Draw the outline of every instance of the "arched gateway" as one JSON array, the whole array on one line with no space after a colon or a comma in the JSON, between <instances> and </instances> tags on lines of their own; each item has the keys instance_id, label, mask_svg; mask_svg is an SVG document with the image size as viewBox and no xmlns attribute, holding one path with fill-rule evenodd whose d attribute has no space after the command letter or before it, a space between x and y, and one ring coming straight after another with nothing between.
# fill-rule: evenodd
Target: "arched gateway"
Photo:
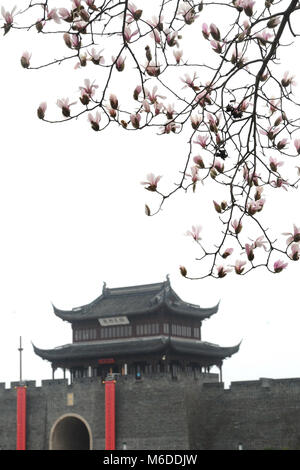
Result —
<instances>
[{"instance_id":1,"label":"arched gateway","mask_svg":"<svg viewBox=\"0 0 300 470\"><path fill-rule=\"evenodd\" d=\"M91 430L88 424L80 415L74 414L67 414L60 417L53 425L50 432L50 442L49 446L50 450L92 450L92 437Z\"/></svg>"}]
</instances>

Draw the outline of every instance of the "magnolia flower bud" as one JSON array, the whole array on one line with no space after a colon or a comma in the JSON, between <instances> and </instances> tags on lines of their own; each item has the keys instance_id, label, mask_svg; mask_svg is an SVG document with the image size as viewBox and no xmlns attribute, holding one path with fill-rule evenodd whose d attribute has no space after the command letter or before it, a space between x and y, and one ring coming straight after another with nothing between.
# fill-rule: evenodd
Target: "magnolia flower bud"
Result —
<instances>
[{"instance_id":1,"label":"magnolia flower bud","mask_svg":"<svg viewBox=\"0 0 300 470\"><path fill-rule=\"evenodd\" d=\"M211 178L214 179L215 179L217 175L217 171L213 168L211 168L210 173Z\"/></svg>"},{"instance_id":2,"label":"magnolia flower bud","mask_svg":"<svg viewBox=\"0 0 300 470\"><path fill-rule=\"evenodd\" d=\"M187 275L187 271L185 267L184 266L180 266L180 272L183 277L186 277Z\"/></svg>"},{"instance_id":3,"label":"magnolia flower bud","mask_svg":"<svg viewBox=\"0 0 300 470\"><path fill-rule=\"evenodd\" d=\"M70 35L67 33L66 32L63 36L64 41L66 45L68 48L72 48L72 43Z\"/></svg>"},{"instance_id":4,"label":"magnolia flower bud","mask_svg":"<svg viewBox=\"0 0 300 470\"><path fill-rule=\"evenodd\" d=\"M44 119L46 108L47 110L47 104L48 103L44 102L43 103L42 102L37 110L37 114L39 119Z\"/></svg>"},{"instance_id":5,"label":"magnolia flower bud","mask_svg":"<svg viewBox=\"0 0 300 470\"><path fill-rule=\"evenodd\" d=\"M21 64L23 68L28 68L30 66L30 62L31 54L30 55L28 51L24 52L21 58Z\"/></svg>"},{"instance_id":6,"label":"magnolia flower bud","mask_svg":"<svg viewBox=\"0 0 300 470\"><path fill-rule=\"evenodd\" d=\"M118 108L118 100L116 96L117 95L111 94L109 100L110 100L110 104L112 109L117 110Z\"/></svg>"},{"instance_id":7,"label":"magnolia flower bud","mask_svg":"<svg viewBox=\"0 0 300 470\"><path fill-rule=\"evenodd\" d=\"M148 216L152 215L151 214L151 213L150 209L148 205L145 205L145 214Z\"/></svg>"},{"instance_id":8,"label":"magnolia flower bud","mask_svg":"<svg viewBox=\"0 0 300 470\"><path fill-rule=\"evenodd\" d=\"M146 46L145 49L146 53L146 57L149 63L150 61L151 63L152 57L151 51L149 46Z\"/></svg>"},{"instance_id":9,"label":"magnolia flower bud","mask_svg":"<svg viewBox=\"0 0 300 470\"><path fill-rule=\"evenodd\" d=\"M141 92L142 88L142 87L138 85L135 89L133 94L133 98L136 100L138 100L140 92Z\"/></svg>"},{"instance_id":10,"label":"magnolia flower bud","mask_svg":"<svg viewBox=\"0 0 300 470\"><path fill-rule=\"evenodd\" d=\"M267 26L269 28L274 28L279 25L281 20L280 19L279 17L274 17L276 18L272 18L268 21Z\"/></svg>"},{"instance_id":11,"label":"magnolia flower bud","mask_svg":"<svg viewBox=\"0 0 300 470\"><path fill-rule=\"evenodd\" d=\"M81 8L79 13L83 21L88 22L90 18L90 16L88 12L83 8Z\"/></svg>"},{"instance_id":12,"label":"magnolia flower bud","mask_svg":"<svg viewBox=\"0 0 300 470\"><path fill-rule=\"evenodd\" d=\"M35 25L38 32L41 32L43 30L44 24L42 21L38 21Z\"/></svg>"},{"instance_id":13,"label":"magnolia flower bud","mask_svg":"<svg viewBox=\"0 0 300 470\"><path fill-rule=\"evenodd\" d=\"M213 202L215 209L218 213L222 213L222 210L220 205L215 201L213 201Z\"/></svg>"},{"instance_id":14,"label":"magnolia flower bud","mask_svg":"<svg viewBox=\"0 0 300 470\"><path fill-rule=\"evenodd\" d=\"M90 98L88 94L85 93L84 92L80 98L81 103L84 105L88 105L90 101Z\"/></svg>"}]
</instances>

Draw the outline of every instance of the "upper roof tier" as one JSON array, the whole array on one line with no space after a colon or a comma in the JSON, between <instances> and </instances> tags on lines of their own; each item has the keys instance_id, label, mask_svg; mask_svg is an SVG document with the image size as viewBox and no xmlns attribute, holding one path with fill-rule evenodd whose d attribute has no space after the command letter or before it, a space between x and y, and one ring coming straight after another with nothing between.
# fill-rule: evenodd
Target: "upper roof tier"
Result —
<instances>
[{"instance_id":1,"label":"upper roof tier","mask_svg":"<svg viewBox=\"0 0 300 470\"><path fill-rule=\"evenodd\" d=\"M197 318L201 320L208 318L217 312L219 304L209 308L205 308L182 301L172 288L168 276L165 282L158 283L118 288L107 288L105 282L102 293L97 299L86 305L69 310L60 310L53 305L55 315L66 321L72 322L124 315L128 316L148 314L156 311L163 306L173 313Z\"/></svg>"}]
</instances>

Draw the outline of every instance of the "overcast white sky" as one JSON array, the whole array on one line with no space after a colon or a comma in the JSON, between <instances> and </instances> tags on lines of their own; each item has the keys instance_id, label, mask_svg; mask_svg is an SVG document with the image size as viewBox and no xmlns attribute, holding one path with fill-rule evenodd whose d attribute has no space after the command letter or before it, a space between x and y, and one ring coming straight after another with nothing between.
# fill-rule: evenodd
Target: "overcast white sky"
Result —
<instances>
[{"instance_id":1,"label":"overcast white sky","mask_svg":"<svg viewBox=\"0 0 300 470\"><path fill-rule=\"evenodd\" d=\"M169 274L173 288L183 300L203 306L213 306L221 299L219 313L203 324L203 340L226 346L234 345L243 340L240 352L224 363L224 378L226 382L264 377L296 377L300 375L299 310L299 263L290 263L288 270L276 276L262 270L241 278L232 274L221 280L190 281L181 277L177 266L184 264L193 274L197 274L197 248L184 233L194 224L205 225L208 201L203 186L192 195L175 197L158 216L149 218L144 215L145 201L151 206L153 198L140 184L150 170L172 184L185 156L185 140L180 136L157 136L154 131L127 133L114 126L99 134L91 130L85 118L62 125L50 125L36 119L36 108L43 99L55 105L57 98L75 95L84 78L97 78L86 71L73 71L71 66L59 66L39 71L25 71L18 63L23 51L34 45L27 34L10 34L1 39L1 97L0 120L1 127L0 188L0 309L1 319L0 342L0 382L19 380L18 344L20 334L24 338L23 378L37 381L51 377L51 366L34 355L30 341L42 348L51 348L71 341L71 327L54 316L51 303L64 310L93 301L101 292L104 280L111 287L161 282ZM270 226L280 231L290 231L293 223L300 226L299 193L282 191L270 210ZM295 49L286 49L285 61L291 63Z\"/></svg>"}]
</instances>

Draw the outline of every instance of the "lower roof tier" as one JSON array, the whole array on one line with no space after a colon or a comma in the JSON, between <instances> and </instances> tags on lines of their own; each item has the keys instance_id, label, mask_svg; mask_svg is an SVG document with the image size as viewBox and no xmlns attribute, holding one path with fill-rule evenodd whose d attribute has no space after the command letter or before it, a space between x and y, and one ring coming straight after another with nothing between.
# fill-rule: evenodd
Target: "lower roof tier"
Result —
<instances>
[{"instance_id":1,"label":"lower roof tier","mask_svg":"<svg viewBox=\"0 0 300 470\"><path fill-rule=\"evenodd\" d=\"M202 358L211 358L212 362L221 360L231 356L239 351L239 345L231 347L223 347L210 343L192 339L186 339L169 336L157 336L153 337L134 338L100 341L92 341L69 344L52 349L40 349L33 345L34 351L38 356L51 362L72 361L76 360L89 359L114 358L130 356L136 356L137 362L140 356L162 353L174 352L178 355L188 356L192 356L199 360Z\"/></svg>"}]
</instances>

